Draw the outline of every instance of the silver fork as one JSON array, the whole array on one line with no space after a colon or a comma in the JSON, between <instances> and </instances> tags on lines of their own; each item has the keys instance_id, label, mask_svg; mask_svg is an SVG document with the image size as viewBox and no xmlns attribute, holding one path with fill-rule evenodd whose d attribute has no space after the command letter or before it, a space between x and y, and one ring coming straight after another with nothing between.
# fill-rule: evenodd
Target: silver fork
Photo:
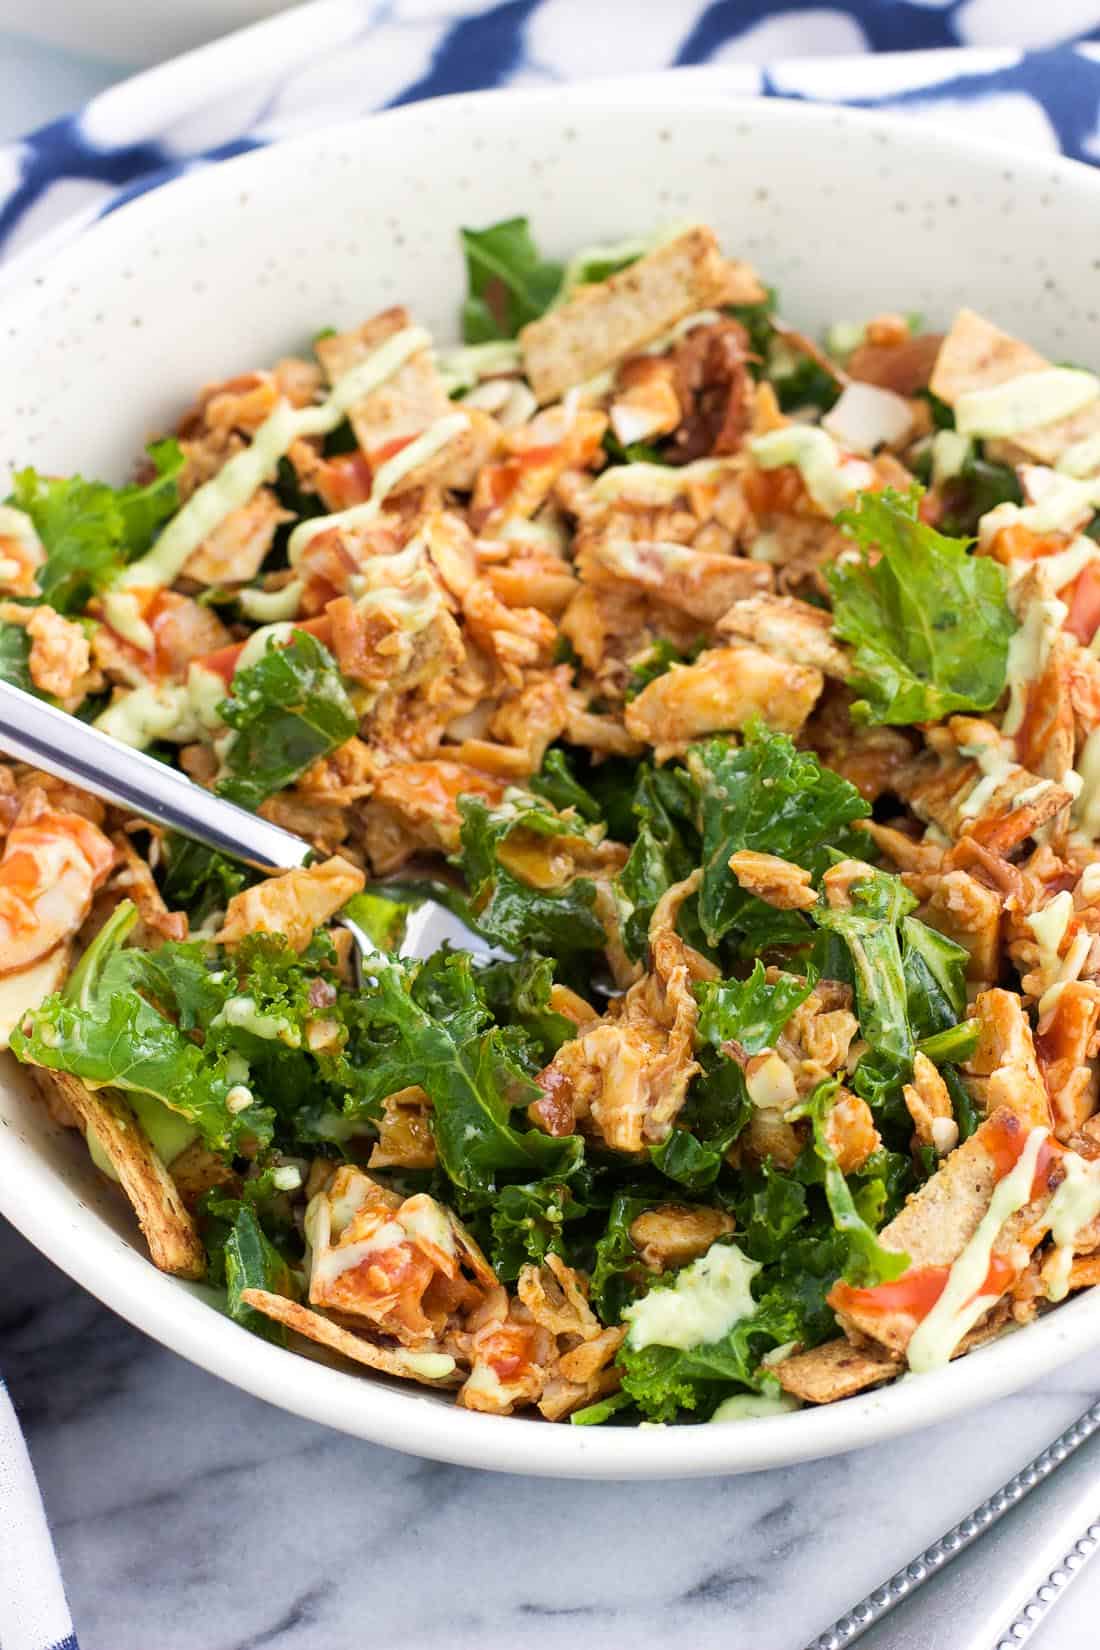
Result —
<instances>
[{"instance_id":1,"label":"silver fork","mask_svg":"<svg viewBox=\"0 0 1100 1650\"><path fill-rule=\"evenodd\" d=\"M285 871L303 866L311 858L311 846L297 835L204 789L177 770L117 740L11 684L0 680L0 750L140 817L186 836L260 871ZM426 897L411 916L402 949L404 956L427 956L447 938L483 953L485 947L448 909ZM352 936L359 972L380 951L368 934L352 919L342 915L336 919Z\"/></svg>"}]
</instances>

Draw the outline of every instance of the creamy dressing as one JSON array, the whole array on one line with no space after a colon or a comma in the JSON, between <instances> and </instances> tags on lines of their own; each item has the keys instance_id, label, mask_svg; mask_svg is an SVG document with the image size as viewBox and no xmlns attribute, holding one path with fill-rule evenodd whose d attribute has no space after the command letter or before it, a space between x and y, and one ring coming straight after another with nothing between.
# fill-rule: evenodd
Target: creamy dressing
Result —
<instances>
[{"instance_id":1,"label":"creamy dressing","mask_svg":"<svg viewBox=\"0 0 1100 1650\"><path fill-rule=\"evenodd\" d=\"M495 415L498 423L503 429L515 429L527 423L538 409L537 399L524 380L516 378L489 379L478 385L462 398L463 408L475 407Z\"/></svg>"},{"instance_id":2,"label":"creamy dressing","mask_svg":"<svg viewBox=\"0 0 1100 1650\"><path fill-rule=\"evenodd\" d=\"M790 1394L781 1393L756 1393L737 1394L723 1401L710 1418L712 1423L732 1422L756 1418L762 1418L791 1412L801 1407L799 1401Z\"/></svg>"},{"instance_id":3,"label":"creamy dressing","mask_svg":"<svg viewBox=\"0 0 1100 1650\"><path fill-rule=\"evenodd\" d=\"M1024 482L1030 502L1022 506L1007 502L998 505L979 520L979 537L983 548L1003 527L1018 526L1039 535L1057 532L1074 533L1089 521L1100 498L1100 479L1082 481L1039 466L1021 467L1018 473Z\"/></svg>"},{"instance_id":4,"label":"creamy dressing","mask_svg":"<svg viewBox=\"0 0 1100 1650\"><path fill-rule=\"evenodd\" d=\"M1 505L0 510L0 539L6 538L15 540L25 554L27 561L34 567L40 567L46 559L46 551L31 518L25 511L10 505ZM23 563L11 557L0 559L0 579L16 579L24 572Z\"/></svg>"},{"instance_id":5,"label":"creamy dressing","mask_svg":"<svg viewBox=\"0 0 1100 1650\"><path fill-rule=\"evenodd\" d=\"M955 401L956 428L961 434L983 438L1004 438L1061 421L1100 398L1100 380L1093 374L1079 369L1053 367L1023 374L995 386L963 392Z\"/></svg>"},{"instance_id":6,"label":"creamy dressing","mask_svg":"<svg viewBox=\"0 0 1100 1650\"><path fill-rule=\"evenodd\" d=\"M724 319L720 311L712 309L705 309L685 316L666 331L653 340L638 353L645 355L659 355L697 326L712 325Z\"/></svg>"},{"instance_id":7,"label":"creamy dressing","mask_svg":"<svg viewBox=\"0 0 1100 1650\"><path fill-rule=\"evenodd\" d=\"M418 466L431 458L456 437L470 428L469 417L459 411L442 417L378 468L373 477L370 496L367 501L336 513L299 522L288 539L288 554L291 565L296 565L307 545L319 534L334 528L347 529L368 525L376 519L387 496L400 481Z\"/></svg>"},{"instance_id":8,"label":"creamy dressing","mask_svg":"<svg viewBox=\"0 0 1100 1650\"><path fill-rule=\"evenodd\" d=\"M1024 577L1032 568L1039 568L1047 579L1050 588L1056 591L1062 589L1079 575L1087 565L1100 558L1100 548L1092 539L1081 535L1062 551L1036 559L1019 559L1008 564L1009 579L1014 582Z\"/></svg>"},{"instance_id":9,"label":"creamy dressing","mask_svg":"<svg viewBox=\"0 0 1100 1650\"><path fill-rule=\"evenodd\" d=\"M953 430L940 430L933 436L931 446L932 465L931 474L933 485L938 487L959 475L972 452L973 445L969 438Z\"/></svg>"},{"instance_id":10,"label":"creamy dressing","mask_svg":"<svg viewBox=\"0 0 1100 1650\"><path fill-rule=\"evenodd\" d=\"M282 1042L289 1047L300 1047L300 1034L296 1026L285 1016L260 1013L253 996L239 995L228 999L211 1022L212 1028L224 1025L247 1031L261 1039Z\"/></svg>"},{"instance_id":11,"label":"creamy dressing","mask_svg":"<svg viewBox=\"0 0 1100 1650\"><path fill-rule=\"evenodd\" d=\"M383 1253L405 1243L407 1239L403 1228L395 1219L386 1222L367 1238L332 1248L327 1248L313 1256L310 1277L311 1287L317 1283L331 1284L345 1272L357 1267L373 1255Z\"/></svg>"},{"instance_id":12,"label":"creamy dressing","mask_svg":"<svg viewBox=\"0 0 1100 1650\"><path fill-rule=\"evenodd\" d=\"M673 241L697 227L696 220L678 220L659 229L647 237L632 237L623 241L604 245L596 244L582 248L572 256L566 265L558 292L550 308L555 309L569 299L578 286L585 284L585 272L591 264L628 264Z\"/></svg>"},{"instance_id":13,"label":"creamy dressing","mask_svg":"<svg viewBox=\"0 0 1100 1650\"><path fill-rule=\"evenodd\" d=\"M1042 779L1014 795L1013 802L1014 807L1022 807L1035 803L1048 793L1054 787L1056 782L1050 779Z\"/></svg>"},{"instance_id":14,"label":"creamy dressing","mask_svg":"<svg viewBox=\"0 0 1100 1650\"><path fill-rule=\"evenodd\" d=\"M147 683L122 694L95 719L94 725L105 733L136 749L144 749L159 739L181 744L201 739L205 733L215 732L223 726L217 711L227 692L223 678L197 664L191 664L186 683Z\"/></svg>"},{"instance_id":15,"label":"creamy dressing","mask_svg":"<svg viewBox=\"0 0 1100 1650\"><path fill-rule=\"evenodd\" d=\"M231 512L249 502L259 486L273 477L279 461L299 437L332 433L341 423L348 411L396 373L414 354L431 346L431 335L421 327L407 327L396 333L338 380L323 403L299 409L282 400L257 430L248 448L232 457L212 479L196 490L163 530L150 552L124 569L104 601L105 616L112 627L132 640L141 635L136 644L150 649L154 640L142 617L136 592L171 585L192 553Z\"/></svg>"},{"instance_id":16,"label":"creamy dressing","mask_svg":"<svg viewBox=\"0 0 1100 1650\"><path fill-rule=\"evenodd\" d=\"M292 579L279 589L270 591L255 589L243 589L238 596L238 604L245 617L263 623L286 621L293 619L298 613L305 582L300 579Z\"/></svg>"},{"instance_id":17,"label":"creamy dressing","mask_svg":"<svg viewBox=\"0 0 1100 1650\"><path fill-rule=\"evenodd\" d=\"M517 517L507 521L495 536L500 541L526 544L536 548L545 548L560 553L568 548L568 538L560 526L552 522Z\"/></svg>"},{"instance_id":18,"label":"creamy dressing","mask_svg":"<svg viewBox=\"0 0 1100 1650\"><path fill-rule=\"evenodd\" d=\"M454 1358L444 1353L417 1352L402 1350L400 1354L402 1363L411 1372L429 1380L443 1379L450 1375L456 1367Z\"/></svg>"},{"instance_id":19,"label":"creamy dressing","mask_svg":"<svg viewBox=\"0 0 1100 1650\"><path fill-rule=\"evenodd\" d=\"M453 1228L445 1211L436 1201L426 1194L418 1194L404 1203L398 1214L399 1223L410 1238L420 1239L451 1257L457 1254Z\"/></svg>"},{"instance_id":20,"label":"creamy dressing","mask_svg":"<svg viewBox=\"0 0 1100 1650\"><path fill-rule=\"evenodd\" d=\"M1068 1295L1074 1252L1072 1244L1056 1245L1043 1264L1040 1273L1047 1299L1057 1304Z\"/></svg>"},{"instance_id":21,"label":"creamy dressing","mask_svg":"<svg viewBox=\"0 0 1100 1650\"><path fill-rule=\"evenodd\" d=\"M361 573L352 576L348 587L360 615L376 612L384 613L410 636L423 631L445 607L442 591L425 562L425 543L418 536L403 550L392 555L370 558Z\"/></svg>"},{"instance_id":22,"label":"creamy dressing","mask_svg":"<svg viewBox=\"0 0 1100 1650\"><path fill-rule=\"evenodd\" d=\"M1037 1004L1037 1011L1041 1022L1040 1029L1045 1029L1044 1023L1053 1012L1066 986L1078 979L1092 949L1093 935L1087 931L1082 931L1075 936L1066 955L1059 964L1056 978L1043 993Z\"/></svg>"},{"instance_id":23,"label":"creamy dressing","mask_svg":"<svg viewBox=\"0 0 1100 1650\"><path fill-rule=\"evenodd\" d=\"M259 628L248 637L237 659L234 669L234 675L255 665L263 658L267 651L269 642L279 646L286 646L295 635L295 626L288 621L280 621Z\"/></svg>"},{"instance_id":24,"label":"creamy dressing","mask_svg":"<svg viewBox=\"0 0 1100 1650\"><path fill-rule=\"evenodd\" d=\"M1095 434L1073 444L1062 453L1055 466L1056 470L1063 474L1075 477L1088 477L1100 469L1100 434Z\"/></svg>"},{"instance_id":25,"label":"creamy dressing","mask_svg":"<svg viewBox=\"0 0 1100 1650\"><path fill-rule=\"evenodd\" d=\"M960 747L960 753L976 762L983 776L973 787L959 809L960 819L977 817L995 796L1004 783L1016 773L1023 771L1009 756L999 744L988 743L977 745Z\"/></svg>"},{"instance_id":26,"label":"creamy dressing","mask_svg":"<svg viewBox=\"0 0 1100 1650\"><path fill-rule=\"evenodd\" d=\"M1007 662L1006 681L1010 694L1009 703L1002 722L1002 732L1009 738L1018 732L1025 719L1027 688L1041 676L1046 667L1052 647L1068 615L1068 607L1058 599L1051 597L1033 600L1009 643Z\"/></svg>"},{"instance_id":27,"label":"creamy dressing","mask_svg":"<svg viewBox=\"0 0 1100 1650\"><path fill-rule=\"evenodd\" d=\"M623 1319L629 1324L628 1341L636 1350L658 1344L684 1350L721 1340L739 1321L752 1315L756 1308L750 1288L760 1264L749 1259L735 1244L715 1243L698 1259L680 1270L673 1286L655 1289L624 1310Z\"/></svg>"},{"instance_id":28,"label":"creamy dressing","mask_svg":"<svg viewBox=\"0 0 1100 1650\"><path fill-rule=\"evenodd\" d=\"M612 466L596 478L590 490L590 497L597 502L611 502L624 496L642 502L664 503L682 495L692 483L717 481L721 476L730 472L730 461L726 459L703 459L680 467L639 463Z\"/></svg>"},{"instance_id":29,"label":"creamy dressing","mask_svg":"<svg viewBox=\"0 0 1100 1650\"><path fill-rule=\"evenodd\" d=\"M455 396L471 389L482 381L502 375L518 374L522 367L522 350L517 340L494 340L478 345L462 347L439 353L436 358L436 367L448 395Z\"/></svg>"},{"instance_id":30,"label":"creamy dressing","mask_svg":"<svg viewBox=\"0 0 1100 1650\"><path fill-rule=\"evenodd\" d=\"M988 1208L977 1229L952 1266L943 1293L912 1335L907 1351L908 1366L915 1374L946 1366L961 1340L998 1297L978 1295L989 1271L995 1239L1006 1221L1029 1202L1037 1158L1048 1131L1040 1127L1031 1130L1021 1156L1011 1171L997 1183Z\"/></svg>"},{"instance_id":31,"label":"creamy dressing","mask_svg":"<svg viewBox=\"0 0 1100 1650\"><path fill-rule=\"evenodd\" d=\"M1081 789L1073 805L1071 816L1074 824L1092 842L1100 835L1100 728L1095 728L1088 734L1078 760L1077 771L1081 780Z\"/></svg>"},{"instance_id":32,"label":"creamy dressing","mask_svg":"<svg viewBox=\"0 0 1100 1650\"><path fill-rule=\"evenodd\" d=\"M1072 892L1065 890L1058 894L1040 911L1027 916L1026 921L1039 943L1041 959L1053 959L1056 963L1074 909Z\"/></svg>"},{"instance_id":33,"label":"creamy dressing","mask_svg":"<svg viewBox=\"0 0 1100 1650\"><path fill-rule=\"evenodd\" d=\"M1057 1254L1053 1264L1053 1279L1047 1277L1047 1295L1052 1300L1061 1300L1068 1291L1069 1275L1075 1240L1081 1232L1100 1212L1100 1160L1087 1161L1075 1152L1066 1152L1063 1161L1065 1178L1050 1201L1047 1212L1052 1240L1056 1246Z\"/></svg>"},{"instance_id":34,"label":"creamy dressing","mask_svg":"<svg viewBox=\"0 0 1100 1650\"><path fill-rule=\"evenodd\" d=\"M1066 890L1058 894L1039 911L1028 915L1025 920L1039 946L1039 968L1045 990L1054 984L1058 977L1061 966L1060 952L1074 909L1073 894Z\"/></svg>"},{"instance_id":35,"label":"creamy dressing","mask_svg":"<svg viewBox=\"0 0 1100 1650\"><path fill-rule=\"evenodd\" d=\"M791 464L799 470L808 494L823 512L832 516L849 504L858 492L870 488L875 480L875 474L871 466L863 460L843 454L824 429L801 425L791 425L750 440L749 447L754 460L765 470Z\"/></svg>"},{"instance_id":36,"label":"creamy dressing","mask_svg":"<svg viewBox=\"0 0 1100 1650\"><path fill-rule=\"evenodd\" d=\"M354 1217L365 1205L370 1188L370 1183L366 1176L349 1177L346 1190L339 1196L323 1194L317 1200L324 1209L332 1231L337 1236L341 1235Z\"/></svg>"}]
</instances>

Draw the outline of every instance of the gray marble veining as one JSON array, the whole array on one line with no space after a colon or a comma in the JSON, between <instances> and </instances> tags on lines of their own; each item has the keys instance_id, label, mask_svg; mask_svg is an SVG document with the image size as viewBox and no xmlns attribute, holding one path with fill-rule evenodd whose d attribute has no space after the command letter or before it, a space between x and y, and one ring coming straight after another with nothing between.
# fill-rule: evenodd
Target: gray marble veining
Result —
<instances>
[{"instance_id":1,"label":"gray marble veining","mask_svg":"<svg viewBox=\"0 0 1100 1650\"><path fill-rule=\"evenodd\" d=\"M589 1646L657 1650L798 1650L815 1632L980 1500L1071 1420L1100 1391L1100 1355L1077 1362L1038 1388L991 1405L987 1412L846 1457L737 1479L632 1485L556 1482L478 1473L421 1461L331 1433L239 1393L149 1341L87 1296L0 1222L0 1362L26 1427L84 1650L359 1650L366 1643L399 1643L404 1650L450 1645L488 1650L575 1650ZM1034 1642L1042 1650L1095 1650L1100 1570L1079 1582Z\"/></svg>"}]
</instances>

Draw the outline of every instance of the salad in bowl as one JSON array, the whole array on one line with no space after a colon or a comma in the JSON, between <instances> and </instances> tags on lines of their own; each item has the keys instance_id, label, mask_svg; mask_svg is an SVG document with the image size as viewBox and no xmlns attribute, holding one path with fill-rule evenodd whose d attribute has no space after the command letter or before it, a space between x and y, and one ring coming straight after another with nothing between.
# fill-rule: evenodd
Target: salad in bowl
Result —
<instances>
[{"instance_id":1,"label":"salad in bowl","mask_svg":"<svg viewBox=\"0 0 1100 1650\"><path fill-rule=\"evenodd\" d=\"M310 841L312 863L270 878L17 764L0 765L0 1031L56 1119L83 1132L93 1159L131 1201L155 1266L223 1290L227 1313L257 1335L450 1393L463 1408L595 1427L734 1419L831 1402L962 1355L1100 1279L1100 532L1100 378L1040 354L969 308L942 334L898 313L838 322L820 342L786 321L764 277L695 222L551 262L521 217L462 233L468 273L460 347L445 348L400 303L202 391L122 486L21 470L0 516L0 674ZM468 943L411 955L425 900L450 906ZM341 912L379 948L357 980Z\"/></svg>"}]
</instances>

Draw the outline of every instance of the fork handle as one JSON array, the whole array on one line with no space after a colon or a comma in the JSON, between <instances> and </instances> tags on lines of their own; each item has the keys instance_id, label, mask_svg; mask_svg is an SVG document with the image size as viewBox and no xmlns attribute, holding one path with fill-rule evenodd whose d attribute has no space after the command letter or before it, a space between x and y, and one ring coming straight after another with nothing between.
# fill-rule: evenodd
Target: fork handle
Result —
<instances>
[{"instance_id":1,"label":"fork handle","mask_svg":"<svg viewBox=\"0 0 1100 1650\"><path fill-rule=\"evenodd\" d=\"M860 1650L931 1650L949 1644L952 1650L1014 1650L1028 1639L1100 1545L1100 1401L965 1518L810 1643L805 1650L846 1650L858 1641Z\"/></svg>"},{"instance_id":2,"label":"fork handle","mask_svg":"<svg viewBox=\"0 0 1100 1650\"><path fill-rule=\"evenodd\" d=\"M305 841L280 827L209 792L181 772L121 742L11 684L0 680L0 750L161 826L175 830L258 870L292 869L305 863L312 851Z\"/></svg>"}]
</instances>

